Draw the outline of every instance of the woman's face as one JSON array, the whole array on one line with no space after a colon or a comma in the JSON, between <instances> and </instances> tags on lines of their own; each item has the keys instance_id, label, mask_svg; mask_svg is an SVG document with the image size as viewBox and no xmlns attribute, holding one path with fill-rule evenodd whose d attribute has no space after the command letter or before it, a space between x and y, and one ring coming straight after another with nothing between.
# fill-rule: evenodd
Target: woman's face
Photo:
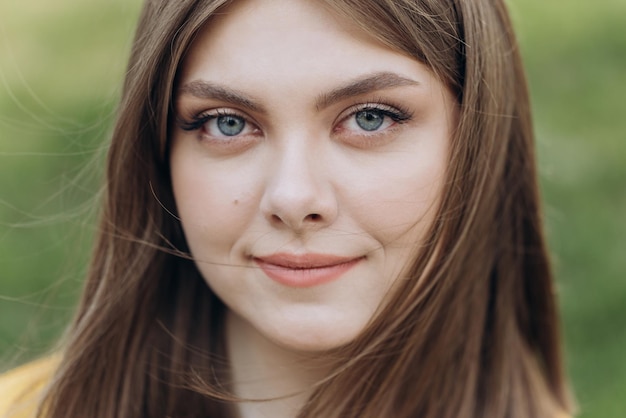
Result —
<instances>
[{"instance_id":1,"label":"woman's face","mask_svg":"<svg viewBox=\"0 0 626 418\"><path fill-rule=\"evenodd\" d=\"M455 118L455 103L450 93L424 65L383 45L313 0L241 0L214 17L194 42L181 68L176 94L176 124L172 130L171 171L174 192L185 235L198 268L210 287L235 314L270 341L295 351L314 351L336 347L357 337L397 282L406 279L406 267L420 250L424 234L434 219L444 179L449 141Z\"/></svg>"}]
</instances>

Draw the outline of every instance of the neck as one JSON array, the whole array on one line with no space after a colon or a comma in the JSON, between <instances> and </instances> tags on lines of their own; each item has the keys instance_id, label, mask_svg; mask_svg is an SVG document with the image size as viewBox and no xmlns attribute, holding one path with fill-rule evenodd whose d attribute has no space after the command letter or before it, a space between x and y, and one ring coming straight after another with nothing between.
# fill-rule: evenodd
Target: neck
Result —
<instances>
[{"instance_id":1,"label":"neck","mask_svg":"<svg viewBox=\"0 0 626 418\"><path fill-rule=\"evenodd\" d=\"M329 368L319 356L291 351L277 345L258 333L248 322L229 310L226 324L228 353L231 364L231 374L233 381L233 390L237 396L248 401L238 404L240 418L257 418L261 417L294 418L312 393L314 384L322 379L327 375Z\"/></svg>"}]
</instances>

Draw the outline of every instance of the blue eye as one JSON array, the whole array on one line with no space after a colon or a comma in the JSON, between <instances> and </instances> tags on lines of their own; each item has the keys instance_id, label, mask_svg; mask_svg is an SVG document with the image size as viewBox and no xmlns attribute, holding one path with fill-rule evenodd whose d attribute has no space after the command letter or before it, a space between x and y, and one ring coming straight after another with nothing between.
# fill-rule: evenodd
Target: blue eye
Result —
<instances>
[{"instance_id":1,"label":"blue eye","mask_svg":"<svg viewBox=\"0 0 626 418\"><path fill-rule=\"evenodd\" d=\"M366 131L374 131L380 128L383 124L385 117L384 113L377 109L366 109L358 112L354 115L357 125L361 128Z\"/></svg>"},{"instance_id":2,"label":"blue eye","mask_svg":"<svg viewBox=\"0 0 626 418\"><path fill-rule=\"evenodd\" d=\"M259 130L251 123L249 123L247 118L230 111L229 109L216 109L204 114L200 114L187 121L179 118L180 127L184 130L189 131L199 131L203 134L215 138L230 138L255 133Z\"/></svg>"},{"instance_id":3,"label":"blue eye","mask_svg":"<svg viewBox=\"0 0 626 418\"><path fill-rule=\"evenodd\" d=\"M242 118L234 115L225 115L216 117L216 122L217 128L223 135L228 136L234 136L240 134L244 129L246 125L246 121Z\"/></svg>"},{"instance_id":4,"label":"blue eye","mask_svg":"<svg viewBox=\"0 0 626 418\"><path fill-rule=\"evenodd\" d=\"M364 103L352 107L346 110L347 116L337 125L344 133L351 132L358 135L377 135L380 133L387 132L388 129L396 124L402 124L412 118L412 113L399 107L380 103Z\"/></svg>"}]
</instances>

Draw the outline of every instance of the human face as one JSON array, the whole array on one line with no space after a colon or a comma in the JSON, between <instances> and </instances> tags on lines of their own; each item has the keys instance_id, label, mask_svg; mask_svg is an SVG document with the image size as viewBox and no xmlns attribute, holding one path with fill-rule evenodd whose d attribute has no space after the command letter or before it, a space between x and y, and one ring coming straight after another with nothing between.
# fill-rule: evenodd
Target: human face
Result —
<instances>
[{"instance_id":1,"label":"human face","mask_svg":"<svg viewBox=\"0 0 626 418\"><path fill-rule=\"evenodd\" d=\"M264 337L284 348L305 352L333 348L349 342L361 332L398 281L405 278L405 268L414 257L435 214L441 192L455 107L451 94L423 64L380 43L313 0L250 0L237 2L211 20L194 41L182 65L176 93L176 123L171 136L171 175L177 208L192 255L202 276L227 307Z\"/></svg>"}]
</instances>

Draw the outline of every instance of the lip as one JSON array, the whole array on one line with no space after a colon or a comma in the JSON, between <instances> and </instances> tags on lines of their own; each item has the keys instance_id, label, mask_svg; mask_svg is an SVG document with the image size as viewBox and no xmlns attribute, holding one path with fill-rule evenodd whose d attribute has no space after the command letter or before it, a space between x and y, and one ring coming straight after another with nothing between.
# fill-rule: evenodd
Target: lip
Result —
<instances>
[{"instance_id":1,"label":"lip","mask_svg":"<svg viewBox=\"0 0 626 418\"><path fill-rule=\"evenodd\" d=\"M268 256L252 258L265 274L271 279L285 286L302 288L315 286L330 282L340 278L345 273L351 269L357 264L365 258L363 257L347 257L325 254L298 254L279 253Z\"/></svg>"}]
</instances>

